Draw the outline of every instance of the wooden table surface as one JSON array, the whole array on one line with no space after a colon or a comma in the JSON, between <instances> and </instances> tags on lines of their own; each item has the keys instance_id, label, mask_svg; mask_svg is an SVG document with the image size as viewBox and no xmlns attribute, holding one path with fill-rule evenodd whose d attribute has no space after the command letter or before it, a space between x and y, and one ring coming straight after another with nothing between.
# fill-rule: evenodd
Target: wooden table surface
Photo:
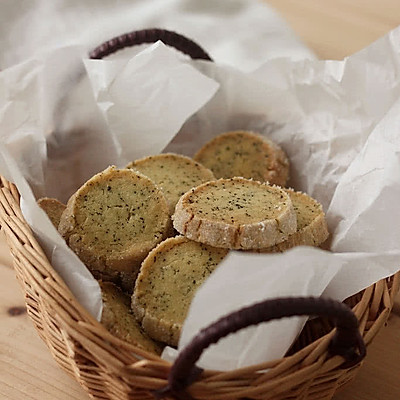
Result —
<instances>
[{"instance_id":1,"label":"wooden table surface","mask_svg":"<svg viewBox=\"0 0 400 400\"><path fill-rule=\"evenodd\" d=\"M9 254L4 241L0 237L0 400L11 400L86 400L88 397L75 381L60 370L37 335L24 310L23 296L16 281ZM271 0L268 2L276 8L308 46L322 59L341 59L359 50L400 24L400 2L395 0ZM334 400L400 400L400 296L396 304L387 326L382 330L369 348L368 357L355 380L335 395Z\"/></svg>"}]
</instances>

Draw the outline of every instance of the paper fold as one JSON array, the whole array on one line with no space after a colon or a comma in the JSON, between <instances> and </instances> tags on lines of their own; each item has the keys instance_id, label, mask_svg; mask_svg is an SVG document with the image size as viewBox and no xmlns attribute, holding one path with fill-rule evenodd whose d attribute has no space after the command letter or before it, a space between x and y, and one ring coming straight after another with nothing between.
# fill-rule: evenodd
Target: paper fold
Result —
<instances>
[{"instance_id":1,"label":"paper fold","mask_svg":"<svg viewBox=\"0 0 400 400\"><path fill-rule=\"evenodd\" d=\"M96 61L83 60L79 48L64 48L0 73L0 172L16 182L23 198L23 212L57 271L68 282L74 294L95 316L99 316L99 291L87 271L67 247L35 202L34 196L51 195L65 201L81 183L110 163L122 166L129 160L166 150L192 154L203 143L220 132L235 129L255 130L279 143L287 153L291 162L291 186L312 195L324 205L331 234L331 252L303 246L281 254L252 254L232 252L199 291L193 303L182 333L180 349L206 324L229 311L265 298L292 295L328 296L341 300L400 270L400 226L396 200L400 191L399 86L398 82L400 43L398 29L368 49L341 62L302 61L296 63L289 59L271 60L252 75L219 64L189 61L159 43L128 60ZM206 352L200 364L209 369L232 369L283 356L305 321L289 320L261 326L223 341ZM64 62L69 64L69 68L57 68ZM87 290L93 291L94 296L87 296Z\"/></svg>"},{"instance_id":2,"label":"paper fold","mask_svg":"<svg viewBox=\"0 0 400 400\"><path fill-rule=\"evenodd\" d=\"M35 200L43 196L54 197L65 203L76 189L94 174L113 164L123 167L130 161L148 154L150 150L154 154L161 152L187 118L201 107L217 90L218 84L204 76L191 66L183 63L175 54L160 44L153 47L129 61L123 59L112 66L118 71L132 69L133 77L137 71L140 78L133 82L130 74L116 76L102 88L102 100L96 102L92 86L98 85L99 72L106 68L83 63L80 48L70 47L49 52L39 58L9 69L0 73L0 141L1 145L0 172L17 185L22 198L22 208L25 217L32 227L53 266L69 286L75 296L98 320L101 314L101 300L99 288L87 269L67 246L38 205ZM130 109L127 88L134 89L141 110ZM168 66L164 74L153 81L154 68L164 63ZM114 104L108 110L104 110L103 101ZM147 79L148 85L139 85L143 78ZM119 86L121 90L116 95L115 88ZM152 97L156 103L145 100ZM154 128L149 132L148 124ZM180 97L179 92L188 95ZM98 60L97 64L107 63ZM175 114L170 110L178 110ZM154 119L155 123L147 122Z\"/></svg>"}]
</instances>

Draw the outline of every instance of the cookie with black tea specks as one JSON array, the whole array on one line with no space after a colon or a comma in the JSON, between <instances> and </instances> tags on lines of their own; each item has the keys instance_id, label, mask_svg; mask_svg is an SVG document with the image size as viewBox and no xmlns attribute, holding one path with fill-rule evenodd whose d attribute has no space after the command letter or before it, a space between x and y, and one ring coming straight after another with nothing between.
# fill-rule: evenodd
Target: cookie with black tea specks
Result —
<instances>
[{"instance_id":1,"label":"cookie with black tea specks","mask_svg":"<svg viewBox=\"0 0 400 400\"><path fill-rule=\"evenodd\" d=\"M124 293L114 284L100 281L99 284L101 289L103 304L103 308L101 322L108 331L115 336L142 349L158 355L160 355L163 347L158 343L152 340L142 329L131 311L130 303L130 296Z\"/></svg>"},{"instance_id":2,"label":"cookie with black tea specks","mask_svg":"<svg viewBox=\"0 0 400 400\"><path fill-rule=\"evenodd\" d=\"M246 131L233 131L220 134L206 144L195 154L194 159L212 171L217 178L243 177L281 186L285 186L289 177L289 161L284 151L279 145L259 134Z\"/></svg>"},{"instance_id":3,"label":"cookie with black tea specks","mask_svg":"<svg viewBox=\"0 0 400 400\"><path fill-rule=\"evenodd\" d=\"M172 153L167 153L147 157L134 161L126 166L129 168L135 170L147 176L159 186L163 192L169 204L171 216L175 209L176 204L181 196L189 190L205 182L215 179L213 173L207 168L190 158L185 156Z\"/></svg>"},{"instance_id":4,"label":"cookie with black tea specks","mask_svg":"<svg viewBox=\"0 0 400 400\"><path fill-rule=\"evenodd\" d=\"M203 184L191 190L180 198L173 216L173 225L176 230L190 239L213 246L234 249L258 249L268 247L287 240L288 236L296 232L297 224L296 215L290 197L281 187L242 178L221 179Z\"/></svg>"},{"instance_id":5,"label":"cookie with black tea specks","mask_svg":"<svg viewBox=\"0 0 400 400\"><path fill-rule=\"evenodd\" d=\"M296 213L297 221L297 229L295 233L289 236L287 240L276 245L259 251L267 253L274 252L282 252L296 246L302 245L315 246L319 246L326 241L329 235L328 228L324 212L321 204L307 194L289 189L285 189L291 198L294 209Z\"/></svg>"},{"instance_id":6,"label":"cookie with black tea specks","mask_svg":"<svg viewBox=\"0 0 400 400\"><path fill-rule=\"evenodd\" d=\"M143 262L136 282L132 300L132 308L135 315L148 335L154 339L161 341L173 346L177 346L183 323L186 317L191 302L197 290L215 269L227 254L228 250L214 247L192 241L182 236L178 236L164 241L151 251Z\"/></svg>"},{"instance_id":7,"label":"cookie with black tea specks","mask_svg":"<svg viewBox=\"0 0 400 400\"><path fill-rule=\"evenodd\" d=\"M171 222L167 202L161 190L147 177L129 169L118 169L112 166L92 177L69 199L66 210L63 212L59 226L59 231L71 248L89 268L100 272L110 270L133 272L138 271L142 260L146 257L149 251L168 236L171 230Z\"/></svg>"},{"instance_id":8,"label":"cookie with black tea specks","mask_svg":"<svg viewBox=\"0 0 400 400\"><path fill-rule=\"evenodd\" d=\"M44 198L40 198L37 202L40 207L45 211L52 223L57 229L63 212L67 206L58 200L54 198L49 198L45 197Z\"/></svg>"}]
</instances>

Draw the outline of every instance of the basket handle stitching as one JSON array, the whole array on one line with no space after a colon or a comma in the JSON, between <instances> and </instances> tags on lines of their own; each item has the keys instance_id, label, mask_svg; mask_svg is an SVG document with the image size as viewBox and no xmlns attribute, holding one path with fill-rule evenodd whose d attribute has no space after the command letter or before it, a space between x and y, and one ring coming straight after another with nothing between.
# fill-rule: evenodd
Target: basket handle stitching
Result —
<instances>
[{"instance_id":1,"label":"basket handle stitching","mask_svg":"<svg viewBox=\"0 0 400 400\"><path fill-rule=\"evenodd\" d=\"M171 369L168 379L168 385L154 392L156 399L172 394L178 399L194 399L185 390L203 371L194 364L200 357L204 349L230 333L235 332L245 327L274 319L298 315L317 315L331 317L337 319L336 332L330 344L329 350L332 355L340 355L347 360L341 368L349 368L359 363L366 355L365 344L358 328L358 321L350 308L342 303L331 300L316 298L284 298L264 301L242 309L220 319L203 330L181 351ZM160 29L147 29L132 32L115 37L92 50L89 55L91 59L101 59L121 49L144 43L152 43L160 40L195 59L213 60L202 48L192 41L174 32Z\"/></svg>"},{"instance_id":2,"label":"basket handle stitching","mask_svg":"<svg viewBox=\"0 0 400 400\"><path fill-rule=\"evenodd\" d=\"M194 399L185 391L203 371L195 365L204 350L210 345L217 342L222 338L243 328L276 319L293 316L322 316L334 319L336 324L336 331L329 346L330 355L340 355L346 360L340 368L350 368L358 364L366 355L366 348L362 337L359 331L359 321L349 306L334 300L311 297L298 298L290 297L263 301L241 309L221 318L199 332L187 346L180 352L169 373L167 386L154 392L155 398L161 398L168 395L172 395L179 399Z\"/></svg>"},{"instance_id":3,"label":"basket handle stitching","mask_svg":"<svg viewBox=\"0 0 400 400\"><path fill-rule=\"evenodd\" d=\"M165 44L174 48L189 56L193 59L200 59L212 61L211 57L196 43L182 35L175 32L163 29L151 28L153 29L146 29L129 32L113 38L107 41L90 51L89 56L92 59L101 59L118 51L124 48L142 44L145 43L154 43L160 40Z\"/></svg>"}]
</instances>

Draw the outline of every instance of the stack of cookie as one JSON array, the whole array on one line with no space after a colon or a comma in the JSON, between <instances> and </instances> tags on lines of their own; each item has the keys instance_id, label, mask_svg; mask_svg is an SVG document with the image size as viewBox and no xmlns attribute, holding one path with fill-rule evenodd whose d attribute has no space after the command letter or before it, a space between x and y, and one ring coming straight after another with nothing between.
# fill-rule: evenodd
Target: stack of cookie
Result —
<instances>
[{"instance_id":1,"label":"stack of cookie","mask_svg":"<svg viewBox=\"0 0 400 400\"><path fill-rule=\"evenodd\" d=\"M104 304L103 323L114 334L148 351L159 353L161 343L177 346L183 323L196 290L215 269L231 249L256 252L272 252L283 251L297 245L318 246L326 240L328 232L324 214L321 205L306 194L285 188L289 175L289 161L283 150L276 144L253 132L236 131L221 134L201 148L193 159L178 154L161 154L134 161L125 168L110 167L91 178L64 205L53 199L41 199L39 202L68 244L101 283Z\"/></svg>"}]
</instances>

